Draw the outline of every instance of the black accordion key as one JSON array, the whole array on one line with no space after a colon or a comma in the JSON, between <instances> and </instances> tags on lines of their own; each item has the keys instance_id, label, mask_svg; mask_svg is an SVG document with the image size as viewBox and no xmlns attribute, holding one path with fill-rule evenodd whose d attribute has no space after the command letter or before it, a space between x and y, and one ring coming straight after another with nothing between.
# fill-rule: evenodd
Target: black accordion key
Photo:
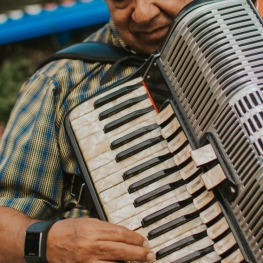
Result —
<instances>
[{"instance_id":1,"label":"black accordion key","mask_svg":"<svg viewBox=\"0 0 263 263\"><path fill-rule=\"evenodd\" d=\"M168 176L177 171L179 171L178 167L174 167L168 169L162 170L151 175L134 183L129 186L128 191L130 193L132 193L139 190L140 189L165 177Z\"/></svg>"},{"instance_id":2,"label":"black accordion key","mask_svg":"<svg viewBox=\"0 0 263 263\"><path fill-rule=\"evenodd\" d=\"M158 128L159 127L157 124L153 124L141 128L122 137L113 141L110 146L111 150L117 149L118 147L122 146L127 143L141 136Z\"/></svg>"},{"instance_id":3,"label":"black accordion key","mask_svg":"<svg viewBox=\"0 0 263 263\"><path fill-rule=\"evenodd\" d=\"M185 238L171 245L160 250L156 253L156 258L157 260L162 258L178 250L199 240L207 236L206 230L201 232Z\"/></svg>"},{"instance_id":4,"label":"black accordion key","mask_svg":"<svg viewBox=\"0 0 263 263\"><path fill-rule=\"evenodd\" d=\"M149 139L142 142L128 149L117 154L115 159L117 163L128 158L135 154L140 152L164 140L162 136L157 136L159 137Z\"/></svg>"},{"instance_id":5,"label":"black accordion key","mask_svg":"<svg viewBox=\"0 0 263 263\"><path fill-rule=\"evenodd\" d=\"M144 109L138 110L131 113L126 116L124 116L120 118L105 125L103 130L104 130L105 133L107 133L115 129L116 129L121 126L132 121L133 120L138 118L152 111L153 110L153 106L151 106Z\"/></svg>"},{"instance_id":6,"label":"black accordion key","mask_svg":"<svg viewBox=\"0 0 263 263\"><path fill-rule=\"evenodd\" d=\"M145 227L146 227L169 215L183 208L192 203L193 203L193 201L192 197L190 197L186 199L178 202L176 202L156 212L149 215L142 219L142 226Z\"/></svg>"},{"instance_id":7,"label":"black accordion key","mask_svg":"<svg viewBox=\"0 0 263 263\"><path fill-rule=\"evenodd\" d=\"M148 233L148 239L150 240L155 238L165 233L182 225L198 217L199 217L199 211L195 211L195 212L185 215L173 220L172 221L165 224L152 230Z\"/></svg>"},{"instance_id":8,"label":"black accordion key","mask_svg":"<svg viewBox=\"0 0 263 263\"><path fill-rule=\"evenodd\" d=\"M103 97L99 99L94 102L94 107L95 109L100 107L118 98L135 90L140 87L141 87L141 83L140 83L133 85L122 88Z\"/></svg>"},{"instance_id":9,"label":"black accordion key","mask_svg":"<svg viewBox=\"0 0 263 263\"><path fill-rule=\"evenodd\" d=\"M148 98L148 95L146 94L143 95L135 98L128 99L128 100L121 103L111 108L104 111L99 114L99 120L103 120L117 113L142 101Z\"/></svg>"},{"instance_id":10,"label":"black accordion key","mask_svg":"<svg viewBox=\"0 0 263 263\"><path fill-rule=\"evenodd\" d=\"M189 263L206 255L214 251L213 246L210 246L206 248L198 251L196 251L184 257L174 261L171 263Z\"/></svg>"},{"instance_id":11,"label":"black accordion key","mask_svg":"<svg viewBox=\"0 0 263 263\"><path fill-rule=\"evenodd\" d=\"M126 180L145 171L146 170L163 162L171 158L172 158L173 155L170 153L169 153L162 156L156 157L141 164L124 172L123 177L124 180Z\"/></svg>"},{"instance_id":12,"label":"black accordion key","mask_svg":"<svg viewBox=\"0 0 263 263\"><path fill-rule=\"evenodd\" d=\"M142 205L169 192L185 184L184 180L181 179L181 180L176 181L176 182L165 185L146 194L139 197L134 200L134 206L137 207Z\"/></svg>"}]
</instances>

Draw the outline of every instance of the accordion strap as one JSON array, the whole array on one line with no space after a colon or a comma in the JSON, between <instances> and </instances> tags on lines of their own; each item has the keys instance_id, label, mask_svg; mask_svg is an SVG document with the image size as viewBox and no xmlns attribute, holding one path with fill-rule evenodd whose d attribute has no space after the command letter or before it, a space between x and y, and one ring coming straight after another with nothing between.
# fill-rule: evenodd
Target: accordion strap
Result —
<instances>
[{"instance_id":1,"label":"accordion strap","mask_svg":"<svg viewBox=\"0 0 263 263\"><path fill-rule=\"evenodd\" d=\"M53 54L42 61L38 66L36 70L40 69L42 67L50 62L55 60L66 59L74 59L92 63L96 62L109 63L114 63L119 60L124 59L122 58L131 56L131 53L125 50L112 45L96 42L85 42L81 43L75 44L59 51L57 53ZM138 66L138 60L130 64L131 65ZM141 59L141 56L136 56Z\"/></svg>"}]
</instances>

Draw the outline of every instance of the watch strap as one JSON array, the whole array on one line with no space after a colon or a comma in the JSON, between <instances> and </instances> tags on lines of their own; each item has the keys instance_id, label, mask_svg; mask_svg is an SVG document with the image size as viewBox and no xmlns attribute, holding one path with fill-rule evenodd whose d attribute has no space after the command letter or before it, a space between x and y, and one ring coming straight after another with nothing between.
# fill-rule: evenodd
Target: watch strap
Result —
<instances>
[{"instance_id":1,"label":"watch strap","mask_svg":"<svg viewBox=\"0 0 263 263\"><path fill-rule=\"evenodd\" d=\"M31 225L27 228L25 236L24 251L24 257L27 263L48 263L46 257L46 245L48 232L51 227L56 221L40 221Z\"/></svg>"}]
</instances>

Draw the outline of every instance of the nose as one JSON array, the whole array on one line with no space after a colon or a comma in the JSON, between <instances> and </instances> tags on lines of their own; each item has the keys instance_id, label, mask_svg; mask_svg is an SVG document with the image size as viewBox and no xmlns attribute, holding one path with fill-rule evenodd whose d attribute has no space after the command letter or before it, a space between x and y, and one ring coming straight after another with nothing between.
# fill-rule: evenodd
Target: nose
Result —
<instances>
[{"instance_id":1,"label":"nose","mask_svg":"<svg viewBox=\"0 0 263 263\"><path fill-rule=\"evenodd\" d=\"M136 23L141 24L147 23L156 17L160 14L160 9L154 4L152 0L134 0L135 3L132 14L132 18Z\"/></svg>"}]
</instances>

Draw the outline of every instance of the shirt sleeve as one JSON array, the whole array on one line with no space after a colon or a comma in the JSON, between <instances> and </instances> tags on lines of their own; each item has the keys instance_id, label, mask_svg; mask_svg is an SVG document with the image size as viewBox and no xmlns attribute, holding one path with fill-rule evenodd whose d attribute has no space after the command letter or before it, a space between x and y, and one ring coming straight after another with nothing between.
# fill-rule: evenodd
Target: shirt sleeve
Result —
<instances>
[{"instance_id":1,"label":"shirt sleeve","mask_svg":"<svg viewBox=\"0 0 263 263\"><path fill-rule=\"evenodd\" d=\"M56 217L61 207L61 202L63 183L63 174L60 163L55 125L54 94L53 95L54 85L51 78L43 75L35 75L25 83L21 90L20 94L2 138L0 148L0 206L7 206L18 210L33 218L39 218L43 219Z\"/></svg>"}]
</instances>

